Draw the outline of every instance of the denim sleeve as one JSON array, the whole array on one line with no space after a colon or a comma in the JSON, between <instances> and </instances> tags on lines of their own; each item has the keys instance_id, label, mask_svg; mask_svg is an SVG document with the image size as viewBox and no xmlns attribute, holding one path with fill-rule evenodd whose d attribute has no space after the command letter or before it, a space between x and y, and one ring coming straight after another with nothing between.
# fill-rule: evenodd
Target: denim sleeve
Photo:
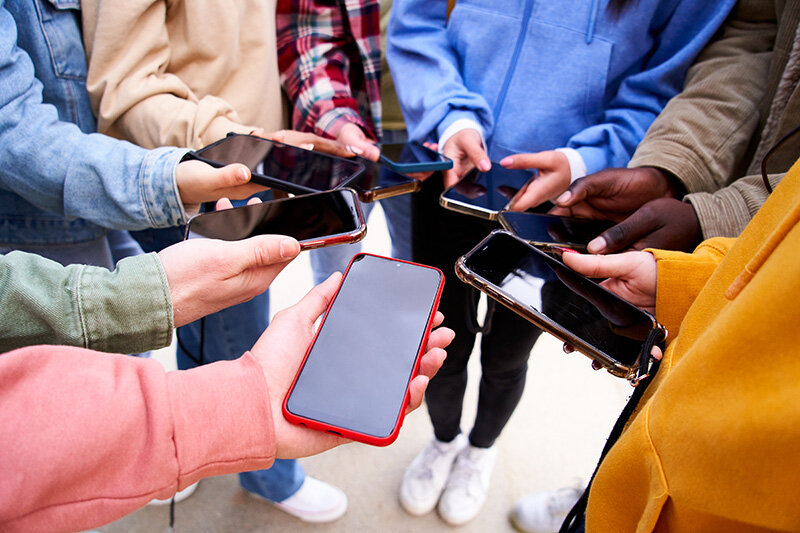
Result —
<instances>
[{"instance_id":1,"label":"denim sleeve","mask_svg":"<svg viewBox=\"0 0 800 533\"><path fill-rule=\"evenodd\" d=\"M493 125L492 111L482 95L467 90L458 68L458 60L446 34L447 12L448 1L444 0L398 0L393 4L388 32L386 53L410 138L423 141L430 140L436 142L449 125L459 119L467 118L479 123L485 132L491 132Z\"/></svg>"},{"instance_id":2,"label":"denim sleeve","mask_svg":"<svg viewBox=\"0 0 800 533\"><path fill-rule=\"evenodd\" d=\"M165 148L147 151L128 143L97 134L85 135L73 124L59 121L56 108L42 102L42 86L35 77L33 64L27 54L16 46L16 23L0 1L0 147L0 187L17 194L38 207L65 217L81 218L109 228L132 229L174 226L185 222L186 214L179 196L174 175L176 166L186 151L173 148Z\"/></svg>"},{"instance_id":3,"label":"denim sleeve","mask_svg":"<svg viewBox=\"0 0 800 533\"><path fill-rule=\"evenodd\" d=\"M55 262L33 254L16 251L0 257L0 352L34 344L50 344L69 345L116 353L135 353L168 346L172 339L173 319L171 299L165 273L157 256L153 253L126 258L119 262L115 271L111 272L103 268L84 265L72 265L65 267Z\"/></svg>"},{"instance_id":4,"label":"denim sleeve","mask_svg":"<svg viewBox=\"0 0 800 533\"><path fill-rule=\"evenodd\" d=\"M625 167L651 124L670 99L681 91L689 66L722 24L734 4L734 0L721 0L713 3L703 0L681 0L671 12L662 14L654 18L650 31L658 34L659 44L642 71L627 77L621 84L617 93L606 109L600 123L580 131L568 141L567 147L576 149L584 159L589 174L610 167Z\"/></svg>"}]
</instances>

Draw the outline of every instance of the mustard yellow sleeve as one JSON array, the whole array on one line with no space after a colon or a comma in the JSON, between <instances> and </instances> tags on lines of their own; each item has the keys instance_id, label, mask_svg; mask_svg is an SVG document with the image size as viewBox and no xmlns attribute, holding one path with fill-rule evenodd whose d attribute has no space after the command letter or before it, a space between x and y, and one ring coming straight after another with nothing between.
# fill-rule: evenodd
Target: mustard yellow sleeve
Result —
<instances>
[{"instance_id":1,"label":"mustard yellow sleeve","mask_svg":"<svg viewBox=\"0 0 800 533\"><path fill-rule=\"evenodd\" d=\"M732 238L713 238L703 242L691 253L652 249L646 250L655 256L657 267L656 318L670 333L670 338L674 338L686 313L716 268L736 240Z\"/></svg>"},{"instance_id":2,"label":"mustard yellow sleeve","mask_svg":"<svg viewBox=\"0 0 800 533\"><path fill-rule=\"evenodd\" d=\"M255 127L241 124L235 109L224 100L213 96L198 97L181 78L167 71L171 55L171 46L166 24L167 6L166 0L83 0L82 8L83 35L88 64L87 88L90 94L93 110L98 120L98 131L119 138L126 139L146 148L153 148L164 145L198 148L224 137L229 132L250 133Z\"/></svg>"}]
</instances>

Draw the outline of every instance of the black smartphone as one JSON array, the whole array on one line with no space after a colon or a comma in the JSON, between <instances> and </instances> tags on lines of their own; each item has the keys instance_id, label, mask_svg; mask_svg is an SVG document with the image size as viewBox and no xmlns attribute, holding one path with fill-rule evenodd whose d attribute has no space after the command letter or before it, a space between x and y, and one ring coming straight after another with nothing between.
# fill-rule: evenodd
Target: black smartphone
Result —
<instances>
[{"instance_id":1,"label":"black smartphone","mask_svg":"<svg viewBox=\"0 0 800 533\"><path fill-rule=\"evenodd\" d=\"M480 172L473 168L459 183L443 192L440 197L440 205L448 209L490 220L496 220L498 213L506 207L515 194L527 184L535 175L530 171L507 169L496 163L492 163L491 169L487 172ZM553 204L545 203L527 212L546 212Z\"/></svg>"},{"instance_id":2,"label":"black smartphone","mask_svg":"<svg viewBox=\"0 0 800 533\"><path fill-rule=\"evenodd\" d=\"M502 211L498 215L498 220L503 227L518 237L534 245L547 247L552 246L563 246L583 251L590 241L615 224L611 221L569 217L538 213Z\"/></svg>"},{"instance_id":3,"label":"black smartphone","mask_svg":"<svg viewBox=\"0 0 800 533\"><path fill-rule=\"evenodd\" d=\"M371 202L417 191L421 188L422 182L395 171L382 162L375 162L362 158L356 158L364 167L364 172L349 186L358 192L359 199L363 202Z\"/></svg>"},{"instance_id":4,"label":"black smartphone","mask_svg":"<svg viewBox=\"0 0 800 533\"><path fill-rule=\"evenodd\" d=\"M346 159L269 140L256 136L236 134L230 134L226 137L197 151L189 153L190 157L203 161L214 166L219 167L234 163L242 163L250 168L252 175L252 182L296 194L306 194L312 192L325 191L348 186L363 172L363 165L353 159Z\"/></svg>"},{"instance_id":5,"label":"black smartphone","mask_svg":"<svg viewBox=\"0 0 800 533\"><path fill-rule=\"evenodd\" d=\"M444 281L443 273L436 268L368 254L358 254L353 258L329 307L284 402L283 411L288 421L375 445L388 445L397 438L408 401L408 384L418 371L419 360L425 349Z\"/></svg>"},{"instance_id":6,"label":"black smartphone","mask_svg":"<svg viewBox=\"0 0 800 533\"><path fill-rule=\"evenodd\" d=\"M189 220L187 227L187 238L191 233L205 237L230 241L244 239L256 235L269 234L288 235L299 241L303 250L338 244L358 242L366 235L366 225L356 194L350 188L330 191L274 200L256 204L199 214Z\"/></svg>"},{"instance_id":7,"label":"black smartphone","mask_svg":"<svg viewBox=\"0 0 800 533\"><path fill-rule=\"evenodd\" d=\"M662 336L665 332L652 315L605 289L596 282L570 269L560 259L537 248L503 230L495 230L472 250L457 261L456 272L461 280L475 287L599 363L614 375L634 381L640 376L641 361L648 362L649 354L642 358L644 344L653 330L658 330Z\"/></svg>"},{"instance_id":8,"label":"black smartphone","mask_svg":"<svg viewBox=\"0 0 800 533\"><path fill-rule=\"evenodd\" d=\"M380 159L391 168L400 173L408 173L425 172L446 170L452 168L453 164L452 160L442 154L431 149L416 141L411 141L404 143L382 144Z\"/></svg>"}]
</instances>

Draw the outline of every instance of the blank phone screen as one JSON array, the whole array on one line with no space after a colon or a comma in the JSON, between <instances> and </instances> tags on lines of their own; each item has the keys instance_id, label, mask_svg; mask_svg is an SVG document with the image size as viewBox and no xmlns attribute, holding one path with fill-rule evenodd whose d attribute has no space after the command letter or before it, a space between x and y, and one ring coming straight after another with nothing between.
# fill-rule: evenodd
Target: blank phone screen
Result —
<instances>
[{"instance_id":1,"label":"blank phone screen","mask_svg":"<svg viewBox=\"0 0 800 533\"><path fill-rule=\"evenodd\" d=\"M496 213L505 208L514 195L528 183L533 177L533 173L526 170L509 170L494 162L491 169L487 172L479 172L475 170L469 173L457 184L444 192L441 196L453 203L469 207L474 210L489 214Z\"/></svg>"},{"instance_id":2,"label":"blank phone screen","mask_svg":"<svg viewBox=\"0 0 800 533\"><path fill-rule=\"evenodd\" d=\"M354 232L362 226L363 222L357 208L357 198L352 191L345 189L270 201L258 204L205 213L191 219L189 223L190 232L209 238L233 241L248 238L255 235L272 234L287 235L301 241Z\"/></svg>"},{"instance_id":3,"label":"blank phone screen","mask_svg":"<svg viewBox=\"0 0 800 533\"><path fill-rule=\"evenodd\" d=\"M436 300L441 282L441 273L435 269L368 255L358 255L348 271L297 379L286 405L289 412L303 417L379 438L391 435L400 416L406 392Z\"/></svg>"},{"instance_id":4,"label":"blank phone screen","mask_svg":"<svg viewBox=\"0 0 800 533\"><path fill-rule=\"evenodd\" d=\"M364 168L357 162L291 146L248 135L230 135L224 139L197 151L196 154L204 159L222 165L241 163L249 167L251 172L318 191L324 191L345 186L350 183Z\"/></svg>"},{"instance_id":5,"label":"blank phone screen","mask_svg":"<svg viewBox=\"0 0 800 533\"><path fill-rule=\"evenodd\" d=\"M634 365L637 361L643 342L654 325L652 317L637 307L613 294L566 266L559 260L505 233L495 233L468 254L465 266L470 271L479 276L523 306L549 319L584 342L626 366Z\"/></svg>"},{"instance_id":6,"label":"blank phone screen","mask_svg":"<svg viewBox=\"0 0 800 533\"><path fill-rule=\"evenodd\" d=\"M614 224L610 221L565 217L545 214L505 211L500 214L503 224L513 233L522 239L537 243L550 243L570 245L584 247L593 239Z\"/></svg>"}]
</instances>

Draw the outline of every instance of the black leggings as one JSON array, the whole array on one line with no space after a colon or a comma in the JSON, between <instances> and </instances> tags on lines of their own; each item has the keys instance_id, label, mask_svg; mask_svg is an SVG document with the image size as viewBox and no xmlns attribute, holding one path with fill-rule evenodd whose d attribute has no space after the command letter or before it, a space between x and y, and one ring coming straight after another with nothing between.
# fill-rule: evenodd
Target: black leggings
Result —
<instances>
[{"instance_id":1,"label":"black leggings","mask_svg":"<svg viewBox=\"0 0 800 533\"><path fill-rule=\"evenodd\" d=\"M499 227L494 223L440 208L438 201L442 188L441 178L435 174L425 182L421 192L414 194L412 202L413 252L415 261L438 267L445 273L446 281L439 309L445 314L444 325L456 331L455 339L447 349L447 360L427 388L426 400L436 438L448 443L459 434L463 400L467 379L467 365L475 340L475 334L472 325L478 298L477 291L459 280L454 271L456 259L471 249L491 231ZM473 446L490 447L500 434L519 401L524 389L528 356L541 330L501 305L496 305L489 333L483 335L481 345L481 376L477 414L469 439Z\"/></svg>"}]
</instances>

